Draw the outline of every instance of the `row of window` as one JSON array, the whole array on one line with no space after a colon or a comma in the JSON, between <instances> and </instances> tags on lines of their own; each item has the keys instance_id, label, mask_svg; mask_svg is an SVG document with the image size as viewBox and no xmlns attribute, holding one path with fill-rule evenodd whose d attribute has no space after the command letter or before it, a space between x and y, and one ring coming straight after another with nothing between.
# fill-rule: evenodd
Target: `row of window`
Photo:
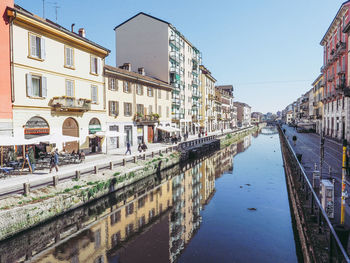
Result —
<instances>
[{"instance_id":1,"label":"row of window","mask_svg":"<svg viewBox=\"0 0 350 263\"><path fill-rule=\"evenodd\" d=\"M136 104L136 113L144 115L150 114L154 113L152 105L148 105L148 110L147 112L147 108L145 108L143 104ZM117 101L109 101L109 115L112 116L118 116L119 114L119 102ZM124 112L124 116L132 116L132 103L124 102L123 104ZM162 115L162 109L161 105L158 105L158 112L157 112L161 117ZM166 117L169 118L170 114L170 110L168 106L166 108Z\"/></svg>"},{"instance_id":2,"label":"row of window","mask_svg":"<svg viewBox=\"0 0 350 263\"><path fill-rule=\"evenodd\" d=\"M117 79L113 78L109 78L108 85L109 90L116 91L118 91ZM128 93L132 93L132 87L133 83L127 81L123 81L123 92ZM140 84L135 84L136 86L136 94L139 95L143 95L144 93L144 86ZM152 97L154 96L154 88L150 87L146 87L147 89L147 96ZM158 98L161 99L162 97L162 90L158 89L157 90ZM169 91L165 91L166 95L166 99L169 100L170 95L169 97L170 92Z\"/></svg>"},{"instance_id":3,"label":"row of window","mask_svg":"<svg viewBox=\"0 0 350 263\"><path fill-rule=\"evenodd\" d=\"M47 78L43 76L29 73L27 74L26 75L26 84L27 96L33 98L46 98L47 96ZM76 81L67 79L65 82L65 92L66 96L71 97L75 97L75 82ZM98 103L98 86L94 85L90 85L91 91L91 102L94 103Z\"/></svg>"},{"instance_id":4,"label":"row of window","mask_svg":"<svg viewBox=\"0 0 350 263\"><path fill-rule=\"evenodd\" d=\"M333 101L330 103L325 104L325 108L328 112L332 111L333 113L334 109L334 102L336 103L336 111L338 111L340 107L344 110L345 105L345 101L343 96L342 101L341 99L337 99L336 101Z\"/></svg>"},{"instance_id":5,"label":"row of window","mask_svg":"<svg viewBox=\"0 0 350 263\"><path fill-rule=\"evenodd\" d=\"M29 33L29 51L28 57L42 61L46 60L45 38L41 36L31 33ZM66 45L64 47L64 67L72 69L75 69L75 63L74 48ZM101 73L101 69L100 60L97 56L90 55L90 73L93 74L97 75Z\"/></svg>"}]
</instances>

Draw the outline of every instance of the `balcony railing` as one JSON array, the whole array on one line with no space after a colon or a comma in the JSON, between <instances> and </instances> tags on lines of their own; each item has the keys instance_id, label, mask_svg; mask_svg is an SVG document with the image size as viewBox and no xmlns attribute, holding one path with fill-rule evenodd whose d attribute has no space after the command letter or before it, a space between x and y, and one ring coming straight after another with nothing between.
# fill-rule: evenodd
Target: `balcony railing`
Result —
<instances>
[{"instance_id":1,"label":"balcony railing","mask_svg":"<svg viewBox=\"0 0 350 263\"><path fill-rule=\"evenodd\" d=\"M338 65L337 70L337 74L340 75L344 75L346 71L344 67L339 67Z\"/></svg>"},{"instance_id":2,"label":"balcony railing","mask_svg":"<svg viewBox=\"0 0 350 263\"><path fill-rule=\"evenodd\" d=\"M69 97L64 96L60 97L53 97L49 103L49 105L55 109L57 111L76 111L83 112L91 110L91 100L87 99L83 99L81 98L77 99L73 97Z\"/></svg>"},{"instance_id":3,"label":"balcony railing","mask_svg":"<svg viewBox=\"0 0 350 263\"><path fill-rule=\"evenodd\" d=\"M332 74L330 75L329 75L327 79L329 81L327 82L332 82L334 79L334 75Z\"/></svg>"}]
</instances>

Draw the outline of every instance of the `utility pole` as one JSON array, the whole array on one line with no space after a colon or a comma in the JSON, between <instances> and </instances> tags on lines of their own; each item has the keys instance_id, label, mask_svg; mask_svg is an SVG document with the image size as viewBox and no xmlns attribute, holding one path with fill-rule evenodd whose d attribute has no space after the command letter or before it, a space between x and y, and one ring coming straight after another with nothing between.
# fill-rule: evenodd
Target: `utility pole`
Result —
<instances>
[{"instance_id":1,"label":"utility pole","mask_svg":"<svg viewBox=\"0 0 350 263\"><path fill-rule=\"evenodd\" d=\"M322 121L320 124L321 128L320 126L320 183L322 179L323 160L324 158L324 141L325 143L324 135L322 127Z\"/></svg>"},{"instance_id":2,"label":"utility pole","mask_svg":"<svg viewBox=\"0 0 350 263\"><path fill-rule=\"evenodd\" d=\"M343 140L343 144L342 169L342 182L341 201L341 215L340 224L343 225L344 225L345 221L345 201L346 195L347 195L345 190L346 184L345 185L346 169L346 153L347 143L346 139Z\"/></svg>"}]
</instances>

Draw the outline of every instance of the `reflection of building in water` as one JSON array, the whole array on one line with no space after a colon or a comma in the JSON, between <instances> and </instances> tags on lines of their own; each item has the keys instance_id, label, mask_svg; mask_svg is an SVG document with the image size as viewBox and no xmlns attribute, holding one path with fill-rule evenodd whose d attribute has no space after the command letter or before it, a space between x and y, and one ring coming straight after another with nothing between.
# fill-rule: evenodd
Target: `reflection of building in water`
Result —
<instances>
[{"instance_id":1,"label":"reflection of building in water","mask_svg":"<svg viewBox=\"0 0 350 263\"><path fill-rule=\"evenodd\" d=\"M251 143L251 134L250 134L246 136L243 139L237 143L237 153L239 153L243 152L248 148L250 147Z\"/></svg>"},{"instance_id":2,"label":"reflection of building in water","mask_svg":"<svg viewBox=\"0 0 350 263\"><path fill-rule=\"evenodd\" d=\"M146 192L145 188L144 190L128 197L107 209L99 216L100 220L89 228L71 238L66 242L51 250L51 253L40 259L36 262L93 262L95 263L113 261L134 262L142 262L143 260L154 261L158 260L162 258L167 261L169 258L169 215L168 208L172 206L172 183L171 179ZM140 247L148 253L135 253ZM157 242L156 246L149 241L150 246L146 246L149 240ZM98 218L90 218L92 222Z\"/></svg>"},{"instance_id":3,"label":"reflection of building in water","mask_svg":"<svg viewBox=\"0 0 350 263\"><path fill-rule=\"evenodd\" d=\"M237 145L238 144L234 143L229 146L216 153L213 157L214 158L215 170L215 178L219 178L220 177L226 172L232 172L233 170L233 158L237 153Z\"/></svg>"},{"instance_id":4,"label":"reflection of building in water","mask_svg":"<svg viewBox=\"0 0 350 263\"><path fill-rule=\"evenodd\" d=\"M211 199L215 192L215 167L213 162L214 158L208 158L203 161L201 166L200 169L202 175L201 180L201 205L206 205Z\"/></svg>"},{"instance_id":5,"label":"reflection of building in water","mask_svg":"<svg viewBox=\"0 0 350 263\"><path fill-rule=\"evenodd\" d=\"M171 253L170 262L175 261L178 256L194 235L195 231L199 228L201 219L200 216L201 207L200 200L201 180L202 174L200 170L201 164L197 164L192 168L173 178L173 203L174 205L171 217L170 230L171 234L170 245L170 251Z\"/></svg>"},{"instance_id":6,"label":"reflection of building in water","mask_svg":"<svg viewBox=\"0 0 350 263\"><path fill-rule=\"evenodd\" d=\"M202 206L206 205L215 192L215 175L217 167L216 158L227 160L230 152L234 153L235 149L234 145L195 165L190 169L168 180L163 175L163 183L150 178L139 184L132 185L77 210L58 219L53 223L49 223L32 236L35 240L31 241L31 236L27 236L19 237L15 244L27 243L21 249L28 252L27 260L41 251L44 251L34 258L33 262L90 262L94 263L105 262L175 262L201 225L200 213ZM0 259L6 262L16 262L19 256L10 261L5 261L10 258L2 255ZM0 251L6 248L0 246ZM42 248L37 247L40 242ZM58 228L60 232L55 234ZM6 251L9 250L10 243ZM30 245L31 242L36 246Z\"/></svg>"}]
</instances>

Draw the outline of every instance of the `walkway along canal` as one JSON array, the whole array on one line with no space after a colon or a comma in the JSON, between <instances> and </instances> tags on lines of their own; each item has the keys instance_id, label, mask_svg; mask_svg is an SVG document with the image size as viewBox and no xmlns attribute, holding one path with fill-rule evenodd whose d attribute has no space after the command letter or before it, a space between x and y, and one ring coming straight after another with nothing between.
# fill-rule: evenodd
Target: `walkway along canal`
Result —
<instances>
[{"instance_id":1,"label":"walkway along canal","mask_svg":"<svg viewBox=\"0 0 350 263\"><path fill-rule=\"evenodd\" d=\"M297 262L297 258L279 140L278 134L261 135L255 134L246 136L242 140L214 153L209 157L181 167L175 166L169 170L150 176L90 203L12 237L0 243L0 262L22 262L28 260L35 262L210 262Z\"/></svg>"}]
</instances>

